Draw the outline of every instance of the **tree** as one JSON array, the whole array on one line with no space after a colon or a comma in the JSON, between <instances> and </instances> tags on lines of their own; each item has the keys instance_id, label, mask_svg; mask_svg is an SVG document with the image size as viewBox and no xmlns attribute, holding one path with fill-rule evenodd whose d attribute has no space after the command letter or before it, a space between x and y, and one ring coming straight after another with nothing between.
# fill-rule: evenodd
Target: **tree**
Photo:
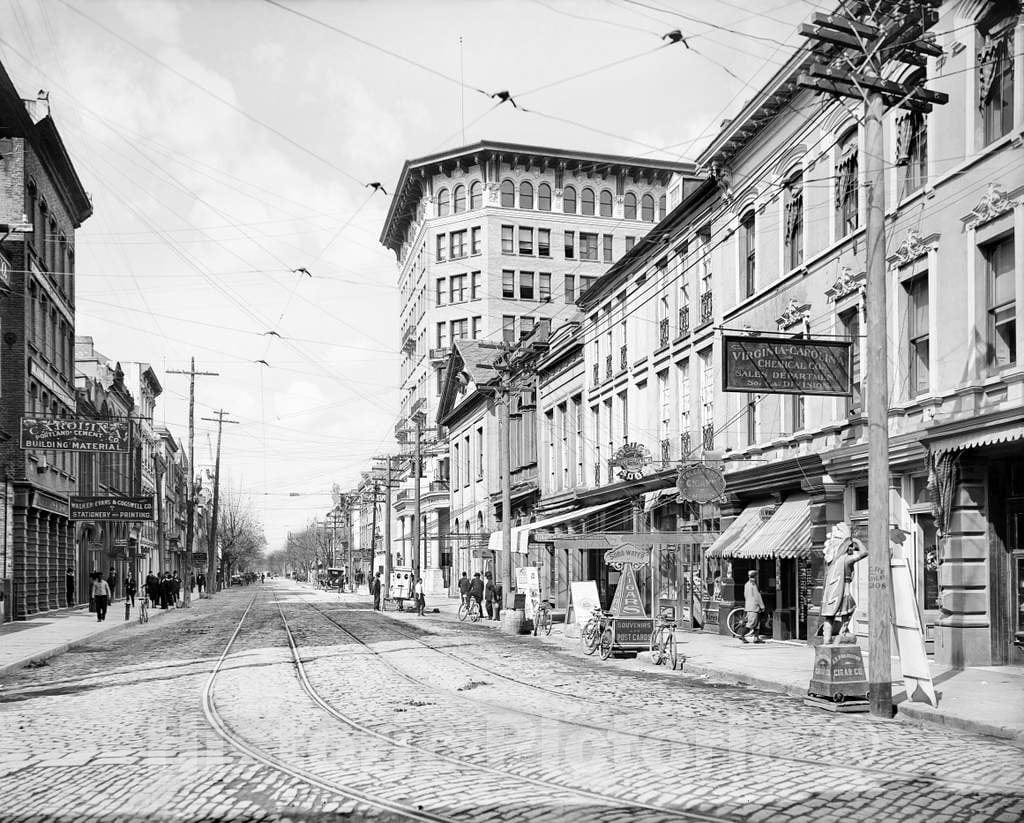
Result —
<instances>
[{"instance_id":1,"label":"tree","mask_svg":"<svg viewBox=\"0 0 1024 823\"><path fill-rule=\"evenodd\" d=\"M252 507L251 501L244 497L237 491L226 490L219 507L218 524L218 540L221 557L221 572L227 580L234 572L248 570L259 564L266 541L262 524Z\"/></svg>"}]
</instances>

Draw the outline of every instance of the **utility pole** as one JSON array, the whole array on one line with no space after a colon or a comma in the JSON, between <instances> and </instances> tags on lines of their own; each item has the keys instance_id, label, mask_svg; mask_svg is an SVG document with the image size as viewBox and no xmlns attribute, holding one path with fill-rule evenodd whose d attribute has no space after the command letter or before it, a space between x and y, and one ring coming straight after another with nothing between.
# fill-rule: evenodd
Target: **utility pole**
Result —
<instances>
[{"instance_id":1,"label":"utility pole","mask_svg":"<svg viewBox=\"0 0 1024 823\"><path fill-rule=\"evenodd\" d=\"M420 579L422 566L420 556L420 529L421 507L421 489L420 482L422 454L421 449L421 442L422 428L419 414L413 414L414 430L414 455L413 464L414 488L414 516L412 529L413 577L414 582Z\"/></svg>"},{"instance_id":2,"label":"utility pole","mask_svg":"<svg viewBox=\"0 0 1024 823\"><path fill-rule=\"evenodd\" d=\"M865 373L868 428L868 547L869 685L871 713L879 717L892 718L891 628L893 609L890 556L888 421L889 404L886 287L884 153L882 119L887 108L899 107L923 114L948 101L948 96L910 83L898 83L883 78L884 68L894 62L927 67L927 56L938 57L944 52L926 32L937 22L941 0L920 0L915 3L878 4L874 9L866 2L853 0L843 8L847 15L813 14L811 23L800 26L800 33L814 41L813 51L816 59L798 79L798 85L841 98L850 98L863 103L866 275L865 311L867 320L868 355Z\"/></svg>"},{"instance_id":3,"label":"utility pole","mask_svg":"<svg viewBox=\"0 0 1024 823\"><path fill-rule=\"evenodd\" d=\"M370 573L373 574L373 563L375 555L378 506L379 496L379 483L374 483L373 489L372 508L370 550L371 554Z\"/></svg>"},{"instance_id":4,"label":"utility pole","mask_svg":"<svg viewBox=\"0 0 1024 823\"><path fill-rule=\"evenodd\" d=\"M383 500L385 505L384 520L383 548L384 558L384 579L382 584L385 592L390 585L393 567L393 559L391 538L392 494L395 483L395 461L402 459L392 455L374 458L385 461L384 476L385 493ZM374 516L376 516L376 507L379 500L375 492L374 501ZM376 571L372 566L373 561L371 558L371 574ZM381 468L377 467L374 471L379 472Z\"/></svg>"},{"instance_id":5,"label":"utility pole","mask_svg":"<svg viewBox=\"0 0 1024 823\"><path fill-rule=\"evenodd\" d=\"M222 430L223 423L238 424L238 421L224 419L228 412L221 410L217 410L214 418L200 418L203 420L218 423L214 478L212 517L210 528L207 570L207 589L208 593L212 591L210 587L211 581L216 589L216 543L218 520L219 494L219 476L221 452Z\"/></svg>"},{"instance_id":6,"label":"utility pole","mask_svg":"<svg viewBox=\"0 0 1024 823\"><path fill-rule=\"evenodd\" d=\"M195 377L200 376L219 376L219 373L212 372L196 371L194 357L191 357L189 370L169 370L167 374L186 374L190 376L189 391L188 443L189 453L189 466L187 480L187 491L188 497L186 506L187 512L186 537L186 573L188 577L184 580L183 591L183 606L189 608L191 604L191 577L194 572L193 559L195 493L194 480L195 473L194 454L194 416L195 394ZM210 585L210 579L208 577L207 588L208 597L211 592Z\"/></svg>"},{"instance_id":7,"label":"utility pole","mask_svg":"<svg viewBox=\"0 0 1024 823\"><path fill-rule=\"evenodd\" d=\"M511 461L510 422L511 386L503 386L498 397L499 469L501 488L502 524L502 549L505 561L501 570L501 578L508 603L514 603L513 589L515 581L514 563L511 542L511 488L510 465Z\"/></svg>"}]
</instances>

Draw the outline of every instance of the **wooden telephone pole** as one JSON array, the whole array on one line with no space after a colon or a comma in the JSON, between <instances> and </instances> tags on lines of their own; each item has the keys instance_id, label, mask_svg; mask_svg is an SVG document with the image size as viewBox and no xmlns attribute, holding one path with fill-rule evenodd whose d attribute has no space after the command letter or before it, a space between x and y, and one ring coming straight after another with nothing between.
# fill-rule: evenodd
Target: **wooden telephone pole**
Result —
<instances>
[{"instance_id":1,"label":"wooden telephone pole","mask_svg":"<svg viewBox=\"0 0 1024 823\"><path fill-rule=\"evenodd\" d=\"M194 426L195 380L196 376L220 376L217 372L195 371L195 357L191 357L189 370L168 370L167 374L186 374L190 376L189 394L188 441L189 455L189 464L187 478L187 490L186 559L185 578L183 582L183 605L187 608L191 606L191 578L194 572L193 559L195 493L194 480L195 475L194 454ZM158 495L162 494L159 487ZM208 586L207 593L211 592Z\"/></svg>"},{"instance_id":2,"label":"wooden telephone pole","mask_svg":"<svg viewBox=\"0 0 1024 823\"><path fill-rule=\"evenodd\" d=\"M866 273L866 305L868 356L865 373L869 447L868 486L869 510L868 533L868 589L870 710L876 716L892 718L891 629L893 606L890 558L888 415L889 408L886 286L884 152L882 118L887 109L897 107L924 114L948 101L948 95L926 89L916 83L900 83L882 78L884 68L898 62L925 68L928 56L937 57L944 52L926 33L937 21L941 0L871 3L854 0L843 4L845 15L814 14L810 23L801 25L800 33L812 41L815 60L799 78L798 85L840 98L849 98L863 103Z\"/></svg>"},{"instance_id":3,"label":"wooden telephone pole","mask_svg":"<svg viewBox=\"0 0 1024 823\"><path fill-rule=\"evenodd\" d=\"M210 594L216 587L216 556L219 497L219 476L221 452L222 430L223 423L236 424L240 422L224 418L229 413L223 410L217 410L214 418L200 418L205 421L218 423L214 478L214 483L212 507L212 517L209 536L209 545L207 563L207 590ZM214 588L210 589L211 581Z\"/></svg>"}]
</instances>

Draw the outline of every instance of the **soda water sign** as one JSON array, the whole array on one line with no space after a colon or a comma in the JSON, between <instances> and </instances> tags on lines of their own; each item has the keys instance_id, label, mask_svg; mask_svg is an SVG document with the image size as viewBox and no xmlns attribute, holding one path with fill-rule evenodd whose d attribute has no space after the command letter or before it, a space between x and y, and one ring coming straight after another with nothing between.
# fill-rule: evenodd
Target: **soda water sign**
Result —
<instances>
[{"instance_id":1,"label":"soda water sign","mask_svg":"<svg viewBox=\"0 0 1024 823\"><path fill-rule=\"evenodd\" d=\"M723 335L723 390L732 392L846 396L851 394L851 342L846 340L799 340L746 335Z\"/></svg>"}]
</instances>

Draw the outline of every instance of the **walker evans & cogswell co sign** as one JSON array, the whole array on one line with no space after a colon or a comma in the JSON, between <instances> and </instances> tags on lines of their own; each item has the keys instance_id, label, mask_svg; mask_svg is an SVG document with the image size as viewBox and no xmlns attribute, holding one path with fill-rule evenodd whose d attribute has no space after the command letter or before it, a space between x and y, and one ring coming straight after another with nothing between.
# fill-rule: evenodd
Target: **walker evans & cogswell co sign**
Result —
<instances>
[{"instance_id":1,"label":"walker evans & cogswell co sign","mask_svg":"<svg viewBox=\"0 0 1024 823\"><path fill-rule=\"evenodd\" d=\"M723 335L723 390L736 392L847 396L851 394L850 364L851 342L840 340L798 340L744 335Z\"/></svg>"},{"instance_id":2,"label":"walker evans & cogswell co sign","mask_svg":"<svg viewBox=\"0 0 1024 823\"><path fill-rule=\"evenodd\" d=\"M96 452L129 452L129 435L127 421L22 417L21 422L21 448L33 449Z\"/></svg>"},{"instance_id":3,"label":"walker evans & cogswell co sign","mask_svg":"<svg viewBox=\"0 0 1024 823\"><path fill-rule=\"evenodd\" d=\"M625 481L638 480L644 476L644 469L653 461L649 450L642 444L634 442L625 444L616 451L610 462L612 466L618 469L618 476Z\"/></svg>"},{"instance_id":4,"label":"walker evans & cogswell co sign","mask_svg":"<svg viewBox=\"0 0 1024 823\"><path fill-rule=\"evenodd\" d=\"M109 496L71 496L70 501L70 519L121 521L146 521L155 519L153 495L125 497Z\"/></svg>"}]
</instances>

